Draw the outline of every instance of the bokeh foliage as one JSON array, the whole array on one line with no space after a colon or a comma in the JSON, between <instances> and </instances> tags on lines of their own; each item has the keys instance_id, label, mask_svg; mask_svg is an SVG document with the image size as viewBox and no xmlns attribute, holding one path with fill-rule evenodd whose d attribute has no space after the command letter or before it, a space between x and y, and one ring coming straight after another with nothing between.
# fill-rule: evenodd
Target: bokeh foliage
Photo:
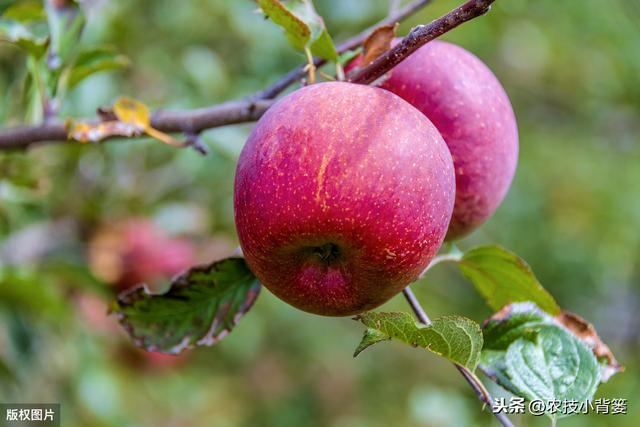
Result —
<instances>
[{"instance_id":1,"label":"bokeh foliage","mask_svg":"<svg viewBox=\"0 0 640 427\"><path fill-rule=\"evenodd\" d=\"M92 273L86 247L98 227L130 216L147 216L173 233L185 235L202 247L202 261L229 255L235 246L231 199L235 161L251 125L215 129L203 135L212 152L204 158L192 150L178 150L153 141L113 141L100 146L64 145L39 148L26 153L0 153L0 401L61 401L65 426L213 425L217 426L489 426L493 422L449 365L426 353L392 343L350 358L361 335L361 326L348 319L321 318L295 311L266 292L228 340L213 348L195 350L180 366L150 367L116 330L92 318L104 319L103 306L94 301L108 300L113 292ZM500 243L527 260L542 283L566 309L588 316L628 370L600 388L596 397L635 399L640 395L639 371L640 249L640 45L640 2L636 0L533 1L497 0L490 14L463 26L444 37L466 47L487 62L507 88L518 117L521 140L520 162L514 185L494 219L459 245L465 249L479 243ZM246 95L261 88L305 59L290 48L280 30L257 15L252 1L90 0L84 45L111 44L132 62L127 70L95 75L70 92L62 114L84 117L126 93L153 107L180 108L198 107ZM479 321L491 315L479 296L453 267L437 267L414 289L433 318L458 313ZM343 40L386 14L387 1L315 0L334 39ZM24 53L9 45L0 44L0 121L5 127L23 122L22 88L26 73ZM636 426L640 411L632 399L628 415L575 417L559 422L564 426ZM456 0L439 0L401 26L402 33L455 7ZM526 417L515 421L528 426L547 425L547 419ZM407 310L401 298L395 298L383 310ZM0 10L15 2L0 0Z\"/></svg>"}]
</instances>

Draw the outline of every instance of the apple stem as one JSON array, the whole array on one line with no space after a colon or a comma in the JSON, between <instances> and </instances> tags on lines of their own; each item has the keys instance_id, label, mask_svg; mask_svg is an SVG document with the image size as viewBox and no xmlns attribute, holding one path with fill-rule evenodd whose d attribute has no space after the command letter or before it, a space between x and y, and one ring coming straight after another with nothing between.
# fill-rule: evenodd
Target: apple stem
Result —
<instances>
[{"instance_id":1,"label":"apple stem","mask_svg":"<svg viewBox=\"0 0 640 427\"><path fill-rule=\"evenodd\" d=\"M480 401L491 408L493 407L493 399L480 380L476 375L465 367L454 363L454 365L474 391ZM408 285L403 291L403 294L411 307L419 322L429 326L432 322ZM514 427L514 426L505 414L500 412L498 413L492 412L502 426L507 427Z\"/></svg>"},{"instance_id":2,"label":"apple stem","mask_svg":"<svg viewBox=\"0 0 640 427\"><path fill-rule=\"evenodd\" d=\"M314 59L310 50L309 47L305 47L304 51L308 62L306 67L304 68L307 70L308 74L308 83L313 85L316 81L315 70L316 72L316 66L314 62Z\"/></svg>"},{"instance_id":3,"label":"apple stem","mask_svg":"<svg viewBox=\"0 0 640 427\"><path fill-rule=\"evenodd\" d=\"M339 81L344 81L345 79L345 75L343 67L341 63L340 62L336 62L336 79Z\"/></svg>"}]
</instances>

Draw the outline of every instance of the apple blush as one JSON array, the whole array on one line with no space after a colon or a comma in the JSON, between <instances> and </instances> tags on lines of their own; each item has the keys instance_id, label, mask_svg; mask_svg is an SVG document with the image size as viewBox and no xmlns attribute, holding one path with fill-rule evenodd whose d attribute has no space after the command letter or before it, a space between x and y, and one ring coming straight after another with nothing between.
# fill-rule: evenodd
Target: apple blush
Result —
<instances>
[{"instance_id":1,"label":"apple blush","mask_svg":"<svg viewBox=\"0 0 640 427\"><path fill-rule=\"evenodd\" d=\"M446 239L455 240L470 233L491 217L506 195L515 172L518 158L518 131L515 116L507 94L497 78L483 62L465 49L450 43L431 40L390 71L381 87L390 91L407 101L427 116L440 132L451 152L456 171L456 199L453 214Z\"/></svg>"},{"instance_id":2,"label":"apple blush","mask_svg":"<svg viewBox=\"0 0 640 427\"><path fill-rule=\"evenodd\" d=\"M236 172L234 194L235 221L242 249L247 262L262 284L282 300L304 311L327 316L348 316L372 309L384 303L417 278L437 252L446 235L455 199L455 175L450 153L438 130L422 113L396 95L378 88L341 82L313 84L293 92L273 105L256 125L241 153Z\"/></svg>"}]
</instances>

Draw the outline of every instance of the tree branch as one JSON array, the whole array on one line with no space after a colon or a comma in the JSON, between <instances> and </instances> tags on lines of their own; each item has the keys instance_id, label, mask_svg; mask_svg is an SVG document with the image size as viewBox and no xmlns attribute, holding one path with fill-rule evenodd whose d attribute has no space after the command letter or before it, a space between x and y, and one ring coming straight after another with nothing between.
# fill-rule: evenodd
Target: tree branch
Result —
<instances>
[{"instance_id":1,"label":"tree branch","mask_svg":"<svg viewBox=\"0 0 640 427\"><path fill-rule=\"evenodd\" d=\"M255 121L260 118L275 101L271 100L247 100L243 101L231 101L211 107L192 110L174 111L164 111L160 110L154 113L151 118L151 126L163 132L183 132L191 134L196 134L204 130L225 125ZM64 142L68 141L68 133L64 123L57 121L53 121L40 125L0 130L0 150L17 149L26 148L33 145L38 145Z\"/></svg>"},{"instance_id":2,"label":"tree branch","mask_svg":"<svg viewBox=\"0 0 640 427\"><path fill-rule=\"evenodd\" d=\"M477 377L465 367L454 363L454 365L476 394L479 400L485 404L491 409L493 406L493 399L484 386ZM420 322L426 325L430 325L431 321L413 293L408 285L403 291L403 294ZM503 412L496 413L492 411L493 414L501 424L503 427L515 427Z\"/></svg>"},{"instance_id":3,"label":"tree branch","mask_svg":"<svg viewBox=\"0 0 640 427\"><path fill-rule=\"evenodd\" d=\"M469 0L464 4L432 22L430 24L417 26L398 44L375 60L368 66L359 71L351 77L350 81L362 84L371 84L377 79L385 74L422 46L432 40L466 22L476 17L483 15L489 11L491 4L496 0Z\"/></svg>"},{"instance_id":4,"label":"tree branch","mask_svg":"<svg viewBox=\"0 0 640 427\"><path fill-rule=\"evenodd\" d=\"M151 125L155 128L164 132L200 132L204 130L230 124L234 124L255 121L259 119L275 101L266 99L264 100L250 100L230 101L214 106L192 110L174 111L165 111L159 110L152 115L151 121Z\"/></svg>"},{"instance_id":5,"label":"tree branch","mask_svg":"<svg viewBox=\"0 0 640 427\"><path fill-rule=\"evenodd\" d=\"M177 111L157 111L152 116L152 127L164 132L180 132L195 133L215 127L258 120L272 104L274 97L300 77L301 69L295 69L266 89L245 100L231 101L215 106L193 110ZM370 84L393 68L421 46L461 24L486 13L495 0L469 0L461 6L429 24L416 27L399 44L354 75L350 80L355 83ZM51 121L40 125L4 130L0 130L0 150L28 148L33 145L68 141L64 123ZM433 0L418 0L406 6L396 14L381 21L377 26L396 22L407 17ZM349 50L361 44L368 35L369 29L348 40L339 46L341 51Z\"/></svg>"}]
</instances>

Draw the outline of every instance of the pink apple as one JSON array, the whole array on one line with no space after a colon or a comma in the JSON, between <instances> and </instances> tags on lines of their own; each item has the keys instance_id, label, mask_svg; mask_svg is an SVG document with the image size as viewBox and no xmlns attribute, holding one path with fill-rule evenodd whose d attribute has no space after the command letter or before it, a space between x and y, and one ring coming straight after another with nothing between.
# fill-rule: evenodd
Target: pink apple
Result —
<instances>
[{"instance_id":1,"label":"pink apple","mask_svg":"<svg viewBox=\"0 0 640 427\"><path fill-rule=\"evenodd\" d=\"M438 129L449 147L454 161L456 176L456 200L447 240L453 240L468 234L486 221L495 211L507 193L516 169L518 153L518 130L513 110L508 97L500 83L488 67L473 54L453 44L439 41L432 41L422 47L393 69L381 86L406 100L427 116Z\"/></svg>"},{"instance_id":2,"label":"pink apple","mask_svg":"<svg viewBox=\"0 0 640 427\"><path fill-rule=\"evenodd\" d=\"M191 243L186 240L167 236L162 229L147 221L136 221L128 224L123 230L123 234L126 250L124 254L124 274L121 280L121 286L128 287L145 282L152 286L160 281L165 281L175 275L182 272L195 264L195 254Z\"/></svg>"},{"instance_id":3,"label":"pink apple","mask_svg":"<svg viewBox=\"0 0 640 427\"><path fill-rule=\"evenodd\" d=\"M132 219L112 227L107 227L97 233L93 238L90 249L91 266L94 274L106 282L115 284L119 290L124 290L145 282L153 290L157 291L158 286L164 284L175 275L187 269L197 263L193 244L185 239L168 236L163 230L147 219Z\"/></svg>"},{"instance_id":4,"label":"pink apple","mask_svg":"<svg viewBox=\"0 0 640 427\"><path fill-rule=\"evenodd\" d=\"M455 177L450 153L436 128L416 109L390 92L377 88L347 83L320 83L303 88L283 98L260 119L242 151L236 172L234 201L236 226L246 260L263 285L277 296L295 307L313 313L332 316L351 315L375 308L391 298L419 275L439 249L445 236L454 203Z\"/></svg>"}]
</instances>

